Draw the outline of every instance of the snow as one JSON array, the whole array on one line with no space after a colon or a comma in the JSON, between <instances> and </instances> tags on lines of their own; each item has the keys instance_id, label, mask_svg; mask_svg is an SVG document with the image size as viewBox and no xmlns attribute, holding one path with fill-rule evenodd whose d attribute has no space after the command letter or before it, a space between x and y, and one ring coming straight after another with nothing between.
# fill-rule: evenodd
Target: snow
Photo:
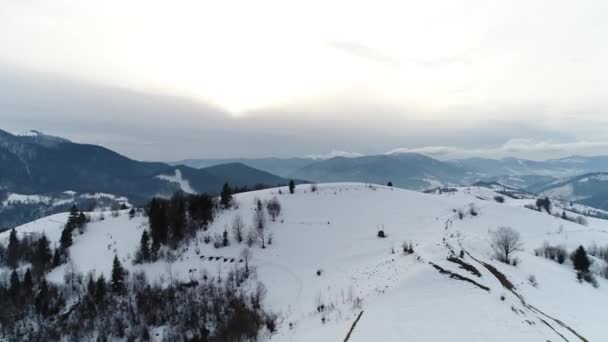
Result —
<instances>
[{"instance_id":1,"label":"snow","mask_svg":"<svg viewBox=\"0 0 608 342\"><path fill-rule=\"evenodd\" d=\"M158 175L157 178L167 181L171 183L177 183L180 187L180 188L183 192L193 194L197 192L191 187L191 186L188 180L184 179L182 176L181 170L177 169L175 169L175 175Z\"/></svg>"},{"instance_id":2,"label":"snow","mask_svg":"<svg viewBox=\"0 0 608 342\"><path fill-rule=\"evenodd\" d=\"M606 174L600 174L602 175L597 175L583 178L578 181L582 183L589 182L590 180L595 181L608 181L608 175Z\"/></svg>"},{"instance_id":3,"label":"snow","mask_svg":"<svg viewBox=\"0 0 608 342\"><path fill-rule=\"evenodd\" d=\"M48 204L53 200L49 197L38 195L25 195L21 194L11 193L8 198L2 203L4 207L13 203L26 203L24 204L42 203Z\"/></svg>"},{"instance_id":4,"label":"snow","mask_svg":"<svg viewBox=\"0 0 608 342\"><path fill-rule=\"evenodd\" d=\"M569 261L563 265L535 256L533 251L546 242L572 250L579 245L608 245L608 221L589 218L589 226L583 226L522 207L534 200L505 198L505 203L497 203L492 199L498 194L490 189L479 187L458 188L455 193L427 194L390 187L352 183L319 184L315 193L306 185L296 186L296 194L289 194L287 188L263 190L235 195L238 208L222 212L210 227L188 246L181 248L175 261L136 265L131 262L148 219L139 215L130 220L125 210L115 217L106 212L103 221L98 220L101 213L92 213L94 219L84 234L75 236L69 255L80 272L94 271L109 276L113 257L116 253L130 271L144 270L152 281L164 284L204 272L219 274L235 267L235 263L207 259L211 255L237 259L244 246L233 241L229 247L217 249L202 242L204 234L214 235L228 229L235 215L241 215L247 227L252 223L256 198L267 200L276 196L282 204L282 213L276 222L268 222L268 229L273 235L273 244L264 249L253 247L252 266L257 267L257 277L268 287L267 306L281 316L279 330L270 341L342 341L358 314L365 310L349 341L540 341L561 339L542 319L570 341L578 341L572 332L526 305L531 305L567 325L590 341L608 340L604 317L608 299L608 281L598 277L599 288L578 283ZM510 226L521 233L525 249L515 255L521 262L515 267L493 261L488 232L501 226ZM53 243L57 241L68 214L59 214L17 228L20 234L45 231ZM482 275L478 278L445 259L452 252L458 254L462 248L471 254L462 260L478 268ZM493 274L472 258L491 264L506 275L515 286L517 295L504 288ZM486 291L471 284L439 273L429 262L474 280L491 289ZM472 204L479 212L478 216L467 215L461 221L453 210L467 211ZM49 281L63 281L64 265L48 274ZM403 241L412 241L416 253L404 256L400 249ZM526 281L530 275L536 275L539 285L535 288ZM384 226L387 238L377 238L376 233L379 226ZM6 231L0 235L0 242L9 237ZM326 309L322 314L316 309L322 303Z\"/></svg>"},{"instance_id":5,"label":"snow","mask_svg":"<svg viewBox=\"0 0 608 342\"><path fill-rule=\"evenodd\" d=\"M29 131L24 131L16 133L17 136L30 137L35 137L43 135L41 132L34 130L27 130Z\"/></svg>"}]
</instances>

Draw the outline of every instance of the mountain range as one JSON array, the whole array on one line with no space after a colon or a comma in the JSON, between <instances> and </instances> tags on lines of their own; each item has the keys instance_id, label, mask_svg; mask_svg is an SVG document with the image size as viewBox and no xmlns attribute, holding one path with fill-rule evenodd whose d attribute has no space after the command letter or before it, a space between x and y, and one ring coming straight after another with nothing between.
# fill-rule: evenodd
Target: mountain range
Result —
<instances>
[{"instance_id":1,"label":"mountain range","mask_svg":"<svg viewBox=\"0 0 608 342\"><path fill-rule=\"evenodd\" d=\"M239 187L261 184L271 185L286 184L289 180L239 163L233 163L198 169L182 165L176 166L158 162L144 162L131 159L101 146L75 143L68 140L33 131L23 135L15 135L0 130L0 189L6 192L32 194L60 192L69 190L79 192L101 192L136 198L146 198L156 195L169 195L179 189L192 192L219 192L222 186L226 182Z\"/></svg>"},{"instance_id":2,"label":"mountain range","mask_svg":"<svg viewBox=\"0 0 608 342\"><path fill-rule=\"evenodd\" d=\"M370 182L384 184L390 181L397 186L418 190L422 190L439 185L470 184L480 181L491 181L521 189L525 189L559 179L589 173L608 171L608 156L572 156L567 158L538 161L516 158L493 159L489 158L473 158L450 160L440 160L416 153L402 153L347 157L336 157L327 159L309 158L192 159L171 163L175 165L181 164L193 167L207 167L228 162L238 162L288 178L304 179L315 182L344 181Z\"/></svg>"}]
</instances>

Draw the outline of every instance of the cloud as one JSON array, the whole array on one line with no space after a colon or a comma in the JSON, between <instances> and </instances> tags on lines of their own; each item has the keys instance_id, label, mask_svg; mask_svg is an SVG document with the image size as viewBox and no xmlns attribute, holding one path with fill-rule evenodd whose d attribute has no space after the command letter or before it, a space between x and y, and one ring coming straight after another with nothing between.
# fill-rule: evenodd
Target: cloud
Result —
<instances>
[{"instance_id":1,"label":"cloud","mask_svg":"<svg viewBox=\"0 0 608 342\"><path fill-rule=\"evenodd\" d=\"M363 154L355 152L350 152L337 150L333 150L329 153L326 154L308 155L307 154L306 158L317 159L323 160L326 159L330 159L336 157L354 158L363 156Z\"/></svg>"},{"instance_id":2,"label":"cloud","mask_svg":"<svg viewBox=\"0 0 608 342\"><path fill-rule=\"evenodd\" d=\"M450 159L474 157L500 158L509 157L517 157L535 159L539 160L562 157L570 155L596 155L605 154L608 147L608 141L596 140L590 141L586 140L567 142L556 142L552 140L538 140L526 138L516 138L510 139L500 146L483 148L468 148L448 146L429 146L409 148L410 147L401 147L390 150L385 154L414 153L420 153L433 157L443 159Z\"/></svg>"},{"instance_id":3,"label":"cloud","mask_svg":"<svg viewBox=\"0 0 608 342\"><path fill-rule=\"evenodd\" d=\"M379 49L369 47L363 44L358 43L354 42L338 41L333 41L328 43L329 47L348 53L357 57L379 63L388 65L393 67L397 67L400 63L398 59L386 53Z\"/></svg>"}]
</instances>

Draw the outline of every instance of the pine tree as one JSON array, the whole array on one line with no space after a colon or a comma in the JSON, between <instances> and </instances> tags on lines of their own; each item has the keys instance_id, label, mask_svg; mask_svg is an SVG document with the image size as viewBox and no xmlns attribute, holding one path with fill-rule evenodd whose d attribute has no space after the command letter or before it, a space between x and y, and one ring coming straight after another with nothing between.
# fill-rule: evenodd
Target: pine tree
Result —
<instances>
[{"instance_id":1,"label":"pine tree","mask_svg":"<svg viewBox=\"0 0 608 342\"><path fill-rule=\"evenodd\" d=\"M60 246L61 250L65 251L71 246L73 242L72 237L72 232L70 229L68 225L65 226L61 234L60 241Z\"/></svg>"},{"instance_id":2,"label":"pine tree","mask_svg":"<svg viewBox=\"0 0 608 342\"><path fill-rule=\"evenodd\" d=\"M7 254L7 262L8 266L14 269L18 266L19 258L19 241L15 229L13 228L10 233Z\"/></svg>"},{"instance_id":3,"label":"pine tree","mask_svg":"<svg viewBox=\"0 0 608 342\"><path fill-rule=\"evenodd\" d=\"M225 229L223 233L223 237L222 242L223 246L226 247L229 245L228 233L226 229Z\"/></svg>"},{"instance_id":4,"label":"pine tree","mask_svg":"<svg viewBox=\"0 0 608 342\"><path fill-rule=\"evenodd\" d=\"M112 275L111 283L112 291L116 293L122 292L124 289L124 283L125 271L118 258L116 254L113 262Z\"/></svg>"},{"instance_id":5,"label":"pine tree","mask_svg":"<svg viewBox=\"0 0 608 342\"><path fill-rule=\"evenodd\" d=\"M136 213L135 209L134 208L131 208L130 212L129 210L129 218L132 219L133 219Z\"/></svg>"},{"instance_id":6,"label":"pine tree","mask_svg":"<svg viewBox=\"0 0 608 342\"><path fill-rule=\"evenodd\" d=\"M43 274L48 266L51 265L52 260L53 256L50 247L50 243L45 234L39 239L36 247L35 256L33 261L33 265L35 270L38 274Z\"/></svg>"},{"instance_id":7,"label":"pine tree","mask_svg":"<svg viewBox=\"0 0 608 342\"><path fill-rule=\"evenodd\" d=\"M38 293L35 299L35 308L37 313L45 316L48 314L49 292L48 285L46 279L43 277L40 284Z\"/></svg>"},{"instance_id":8,"label":"pine tree","mask_svg":"<svg viewBox=\"0 0 608 342\"><path fill-rule=\"evenodd\" d=\"M290 194L294 194L295 190L295 182L292 180L290 180L289 185L289 190Z\"/></svg>"},{"instance_id":9,"label":"pine tree","mask_svg":"<svg viewBox=\"0 0 608 342\"><path fill-rule=\"evenodd\" d=\"M150 239L147 230L144 230L141 237L140 244L140 253L141 261L149 261L150 259Z\"/></svg>"},{"instance_id":10,"label":"pine tree","mask_svg":"<svg viewBox=\"0 0 608 342\"><path fill-rule=\"evenodd\" d=\"M159 247L167 242L168 234L167 214L166 201L161 200L154 197L150 203L149 214L149 224L151 232L151 236L153 241L153 245Z\"/></svg>"},{"instance_id":11,"label":"pine tree","mask_svg":"<svg viewBox=\"0 0 608 342\"><path fill-rule=\"evenodd\" d=\"M562 219L566 220L568 219L567 215L565 211L563 211L561 217Z\"/></svg>"},{"instance_id":12,"label":"pine tree","mask_svg":"<svg viewBox=\"0 0 608 342\"><path fill-rule=\"evenodd\" d=\"M80 228L85 227L88 221L88 220L85 214L81 211L80 212L78 217L78 221L77 221Z\"/></svg>"},{"instance_id":13,"label":"pine tree","mask_svg":"<svg viewBox=\"0 0 608 342\"><path fill-rule=\"evenodd\" d=\"M72 232L78 225L79 212L77 207L75 203L71 206L70 212L65 228Z\"/></svg>"},{"instance_id":14,"label":"pine tree","mask_svg":"<svg viewBox=\"0 0 608 342\"><path fill-rule=\"evenodd\" d=\"M19 295L21 287L19 276L16 270L13 270L10 277L10 285L9 292L16 300Z\"/></svg>"},{"instance_id":15,"label":"pine tree","mask_svg":"<svg viewBox=\"0 0 608 342\"><path fill-rule=\"evenodd\" d=\"M591 263L583 246L579 246L576 250L571 257L574 267L574 269L582 273L585 273L589 272L589 268L591 264Z\"/></svg>"},{"instance_id":16,"label":"pine tree","mask_svg":"<svg viewBox=\"0 0 608 342\"><path fill-rule=\"evenodd\" d=\"M232 191L228 183L224 183L221 193L220 203L223 208L226 209L230 207L232 203L233 198L232 197Z\"/></svg>"},{"instance_id":17,"label":"pine tree","mask_svg":"<svg viewBox=\"0 0 608 342\"><path fill-rule=\"evenodd\" d=\"M25 273L22 287L25 293L29 296L31 293L33 289L33 281L32 274L30 270L30 268L28 268Z\"/></svg>"},{"instance_id":18,"label":"pine tree","mask_svg":"<svg viewBox=\"0 0 608 342\"><path fill-rule=\"evenodd\" d=\"M53 253L52 262L52 266L55 267L59 266L61 263L61 258L62 252L61 254L61 249L57 248L55 248Z\"/></svg>"},{"instance_id":19,"label":"pine tree","mask_svg":"<svg viewBox=\"0 0 608 342\"><path fill-rule=\"evenodd\" d=\"M88 277L87 284L87 294L92 297L94 298L95 294L96 284L92 273L90 273Z\"/></svg>"},{"instance_id":20,"label":"pine tree","mask_svg":"<svg viewBox=\"0 0 608 342\"><path fill-rule=\"evenodd\" d=\"M97 280L95 288L95 302L98 304L102 303L104 300L107 292L107 288L105 278L102 274Z\"/></svg>"}]
</instances>

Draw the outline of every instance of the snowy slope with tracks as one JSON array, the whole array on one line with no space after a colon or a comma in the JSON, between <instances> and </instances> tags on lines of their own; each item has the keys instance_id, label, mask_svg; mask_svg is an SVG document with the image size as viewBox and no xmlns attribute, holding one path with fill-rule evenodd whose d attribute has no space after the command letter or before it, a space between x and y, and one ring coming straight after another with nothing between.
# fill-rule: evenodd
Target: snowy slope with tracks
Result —
<instances>
[{"instance_id":1,"label":"snowy slope with tracks","mask_svg":"<svg viewBox=\"0 0 608 342\"><path fill-rule=\"evenodd\" d=\"M607 341L605 310L608 305L608 280L598 277L599 289L578 281L569 261L563 265L534 255L534 250L546 242L572 250L579 245L608 245L608 221L589 218L589 226L583 226L522 207L526 200L506 199L505 203L496 203L492 198L497 194L489 189L442 195L426 194L395 188L354 183L319 184L314 193L308 185L299 185L293 195L285 188L243 193L235 196L238 208L221 212L207 232L201 232L197 240L180 249L174 262L161 262L135 266L131 262L148 219L139 215L132 219L123 211L117 218L106 213L103 221L98 220L99 213L91 214L95 220L82 235L75 236L70 252L75 267L81 272L92 270L109 276L112 258L116 252L129 270L144 269L151 280L164 284L187 280L195 273L223 274L238 264L244 245L232 241L229 247L218 249L203 242L203 235L220 233L227 229L232 236L231 223L237 214L242 216L247 228L251 226L256 199L268 200L276 196L282 204L282 213L275 222L267 221L273 242L266 248L252 247L253 257L251 263L257 270L258 277L268 288L266 305L281 316L278 332L272 336L271 341L343 341L359 315L360 319L352 330L349 341L589 341ZM493 260L489 232L501 226L510 226L521 233L525 250L516 254L520 262L516 267ZM44 231L55 244L67 215L54 215L17 228L22 233ZM66 264L48 274L49 280L62 281ZM413 242L414 254L405 255L401 250L402 242ZM457 211L467 212L472 206L477 210L478 216L466 215L460 219ZM539 282L535 288L527 280L533 274ZM381 227L388 236L382 239L376 236ZM603 267L603 261L595 260L594 267ZM0 240L6 240L9 233L2 233Z\"/></svg>"}]
</instances>

